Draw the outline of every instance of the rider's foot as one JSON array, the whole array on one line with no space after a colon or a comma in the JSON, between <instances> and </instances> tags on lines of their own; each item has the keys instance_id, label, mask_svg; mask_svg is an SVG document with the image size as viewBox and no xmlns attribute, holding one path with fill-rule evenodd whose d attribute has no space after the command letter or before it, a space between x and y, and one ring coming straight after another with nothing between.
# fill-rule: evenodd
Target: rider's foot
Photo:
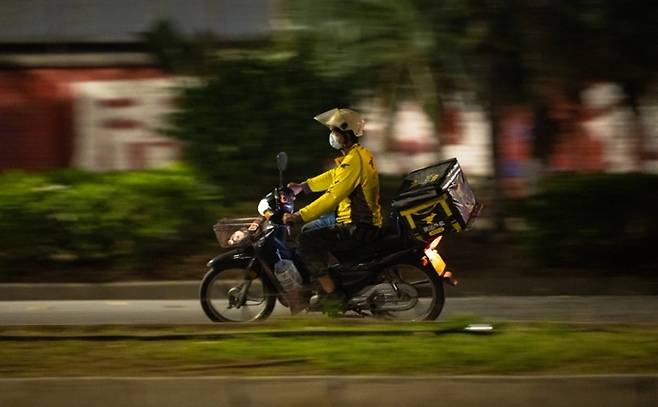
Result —
<instances>
[{"instance_id":1,"label":"rider's foot","mask_svg":"<svg viewBox=\"0 0 658 407\"><path fill-rule=\"evenodd\" d=\"M314 295L311 299L311 310L321 311L330 316L335 316L344 311L346 301L346 297L345 293L339 290L335 290L330 293L321 293Z\"/></svg>"}]
</instances>

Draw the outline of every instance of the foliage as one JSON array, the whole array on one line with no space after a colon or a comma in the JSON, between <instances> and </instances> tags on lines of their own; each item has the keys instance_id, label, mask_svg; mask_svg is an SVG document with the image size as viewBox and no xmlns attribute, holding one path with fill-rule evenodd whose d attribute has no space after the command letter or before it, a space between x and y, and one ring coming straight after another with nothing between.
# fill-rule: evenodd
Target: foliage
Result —
<instances>
[{"instance_id":1,"label":"foliage","mask_svg":"<svg viewBox=\"0 0 658 407\"><path fill-rule=\"evenodd\" d=\"M176 26L169 21L161 20L154 22L148 30L139 34L140 38L144 43L149 51L153 53L162 68L168 71L184 75L192 75L207 74L213 65L213 58L212 49L217 40L211 33L199 33L189 38L181 35Z\"/></svg>"},{"instance_id":2,"label":"foliage","mask_svg":"<svg viewBox=\"0 0 658 407\"><path fill-rule=\"evenodd\" d=\"M36 175L19 172L8 173L0 177L0 260L50 262L56 261L109 263L117 261L132 266L138 266L202 236L210 237L209 226L217 214L218 189L203 182L189 170L184 167L150 171L98 174L70 171Z\"/></svg>"},{"instance_id":3,"label":"foliage","mask_svg":"<svg viewBox=\"0 0 658 407\"><path fill-rule=\"evenodd\" d=\"M218 374L270 376L274 375L373 374L417 375L436 374L466 375L501 374L548 374L655 373L658 356L658 330L653 326L598 326L590 324L570 327L556 324L497 324L493 335L469 334L458 329L445 329L444 324L382 324L372 329L362 323L357 329L347 328L345 318L333 323L325 318L317 321L312 331L306 326L299 330L286 323L276 324L277 329L268 332L259 324L235 327L224 325L221 330L186 326L180 334L188 339L173 339L172 328L97 327L91 331L78 327L57 327L56 331L42 327L25 329L13 340L6 338L0 351L0 376L9 377L52 376L120 376L144 374L170 376ZM222 332L227 335L218 340L212 340L213 335L220 336ZM163 334L168 340L154 340ZM53 335L60 336L60 340L52 340ZM307 317L303 322L314 322ZM89 340L79 340L86 335Z\"/></svg>"},{"instance_id":4,"label":"foliage","mask_svg":"<svg viewBox=\"0 0 658 407\"><path fill-rule=\"evenodd\" d=\"M458 91L476 95L489 119L495 180L499 183L502 164L498 147L498 121L504 107L511 103L542 104L553 91L574 96L593 81L614 81L624 84L631 104L656 80L658 54L647 44L658 35L652 2L603 0L565 0L536 2L475 0L328 0L324 1L292 0L285 6L291 24L264 47L266 58L214 61L213 68L201 70L208 79L199 87L185 90L181 98L182 109L172 117L171 135L188 142L188 161L216 181L231 190L230 199L241 198L266 189L274 181L273 153L285 149L292 154L290 178L314 173L321 168L327 147L320 128L309 118L331 107L352 104L364 95L380 97L393 110L398 100L411 97L421 102L430 118L436 120L443 99ZM171 27L159 26L148 39L158 48L164 65L184 73L190 73L189 65L176 65L191 60L190 54L210 55L186 40L173 39ZM504 209L503 196L496 196L498 201L493 210Z\"/></svg>"},{"instance_id":5,"label":"foliage","mask_svg":"<svg viewBox=\"0 0 658 407\"><path fill-rule=\"evenodd\" d=\"M530 228L528 243L535 253L549 265L563 265L593 267L608 267L623 271L642 268L655 271L656 261L655 247L658 243L658 197L655 193L658 188L658 175L627 174L601 175L564 175L545 181L540 193L531 199L526 209Z\"/></svg>"},{"instance_id":6,"label":"foliage","mask_svg":"<svg viewBox=\"0 0 658 407\"><path fill-rule=\"evenodd\" d=\"M655 23L653 6L649 3L641 1L622 2L611 0L580 0L574 1L560 0L525 7L525 23L522 27L528 45L525 60L538 77L556 79L568 86L581 87L593 81L615 81L642 94L656 77L656 68L658 64L658 54L646 43L658 35L658 27Z\"/></svg>"},{"instance_id":7,"label":"foliage","mask_svg":"<svg viewBox=\"0 0 658 407\"><path fill-rule=\"evenodd\" d=\"M430 119L437 122L443 101L450 98L457 90L476 95L487 108L494 97L498 100L517 101L524 93L526 73L522 57L524 49L522 30L523 8L521 4L480 1L449 0L440 2L428 0L358 0L354 1L340 0L326 1L319 4L309 0L294 0L292 4L292 18L302 43L311 42L312 55L318 69L326 73L336 75L360 73L364 79L356 84L364 91L369 91L382 98L390 109L394 110L399 100L414 99L421 103Z\"/></svg>"},{"instance_id":8,"label":"foliage","mask_svg":"<svg viewBox=\"0 0 658 407\"><path fill-rule=\"evenodd\" d=\"M278 151L287 151L290 157L290 170L287 177L313 174L323 168L324 160L331 152L327 141L329 132L313 120L314 116L333 107L349 105L350 87L339 81L320 78L311 71L304 56L272 55L268 58L248 58L224 61L217 66L213 75L200 85L183 90L180 99L180 109L172 115L168 134L187 142L187 161L229 192L225 198L234 199L268 191L278 181L274 157Z\"/></svg>"},{"instance_id":9,"label":"foliage","mask_svg":"<svg viewBox=\"0 0 658 407\"><path fill-rule=\"evenodd\" d=\"M399 100L411 97L419 100L431 119L435 121L438 107L435 72L430 64L432 57L438 48L431 22L411 0L349 1L344 0L317 2L305 0L292 1L292 18L298 28L296 42L309 49L315 67L320 74L331 77L355 76L359 79L353 84L366 94L380 97L390 109L394 109Z\"/></svg>"},{"instance_id":10,"label":"foliage","mask_svg":"<svg viewBox=\"0 0 658 407\"><path fill-rule=\"evenodd\" d=\"M538 86L548 80L550 86L557 83L569 90L576 90L594 81L614 81L632 85L642 91L655 80L658 55L646 42L658 35L658 27L654 22L653 4L641 1L621 2L613 0L564 0L539 2L472 0L329 0L318 3L310 0L293 0L291 4L291 15L302 41L310 42L318 67L338 75L346 72L361 71L380 84L406 83L413 85L418 101L425 102L446 96L443 91L472 90L487 104L493 98L507 102L522 101L538 97ZM414 70L427 71L422 82ZM437 112L428 108L430 115Z\"/></svg>"}]
</instances>

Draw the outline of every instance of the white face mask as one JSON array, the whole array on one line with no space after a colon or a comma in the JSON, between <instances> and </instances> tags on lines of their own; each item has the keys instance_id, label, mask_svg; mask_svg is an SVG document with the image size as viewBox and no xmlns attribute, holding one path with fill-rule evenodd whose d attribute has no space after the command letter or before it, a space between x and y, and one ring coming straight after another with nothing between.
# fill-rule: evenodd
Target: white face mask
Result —
<instances>
[{"instance_id":1,"label":"white face mask","mask_svg":"<svg viewBox=\"0 0 658 407\"><path fill-rule=\"evenodd\" d=\"M331 132L329 136L329 144L335 149L339 150L339 149L343 148L343 144L340 141L339 137L333 132Z\"/></svg>"}]
</instances>

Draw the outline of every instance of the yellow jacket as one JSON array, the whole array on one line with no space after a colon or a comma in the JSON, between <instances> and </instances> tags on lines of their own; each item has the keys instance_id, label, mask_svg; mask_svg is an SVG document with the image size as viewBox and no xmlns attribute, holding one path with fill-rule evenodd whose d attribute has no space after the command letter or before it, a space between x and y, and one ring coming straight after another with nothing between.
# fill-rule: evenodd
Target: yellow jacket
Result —
<instances>
[{"instance_id":1,"label":"yellow jacket","mask_svg":"<svg viewBox=\"0 0 658 407\"><path fill-rule=\"evenodd\" d=\"M354 144L345 156L335 159L336 167L306 181L308 187L314 192L326 191L323 195L299 211L304 222L309 222L329 212L336 211L336 223L366 223L378 226L382 225L381 209L379 203L379 179L372 154L365 148L358 144Z\"/></svg>"}]
</instances>

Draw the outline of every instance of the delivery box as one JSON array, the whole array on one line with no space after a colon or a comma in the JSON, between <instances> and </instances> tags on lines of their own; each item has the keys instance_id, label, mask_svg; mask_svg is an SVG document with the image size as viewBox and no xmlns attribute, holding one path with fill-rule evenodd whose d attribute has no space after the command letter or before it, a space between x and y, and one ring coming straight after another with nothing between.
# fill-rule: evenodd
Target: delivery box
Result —
<instances>
[{"instance_id":1,"label":"delivery box","mask_svg":"<svg viewBox=\"0 0 658 407\"><path fill-rule=\"evenodd\" d=\"M453 158L428 167L410 172L404 179L398 194L392 201L392 207L399 215L402 225L417 239L428 242L439 236L453 231L458 232L464 230L474 219L481 209L481 205L477 200L456 158Z\"/></svg>"}]
</instances>

